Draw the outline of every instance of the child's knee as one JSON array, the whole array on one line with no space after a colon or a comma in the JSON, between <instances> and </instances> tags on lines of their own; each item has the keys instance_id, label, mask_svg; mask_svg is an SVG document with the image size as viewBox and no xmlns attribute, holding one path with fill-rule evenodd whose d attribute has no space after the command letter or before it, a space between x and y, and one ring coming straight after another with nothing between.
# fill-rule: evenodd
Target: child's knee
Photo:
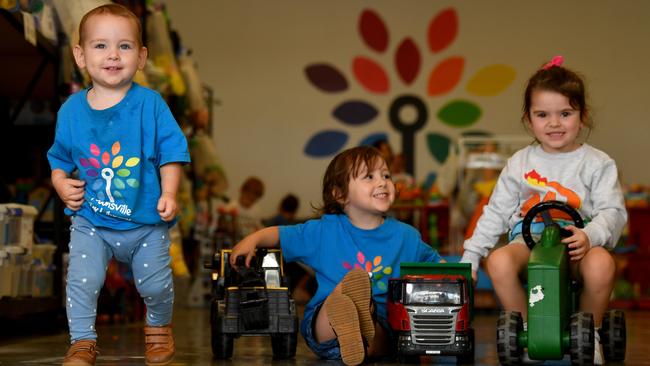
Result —
<instances>
[{"instance_id":1,"label":"child's knee","mask_svg":"<svg viewBox=\"0 0 650 366\"><path fill-rule=\"evenodd\" d=\"M580 263L580 271L583 278L587 281L608 282L613 281L615 275L616 265L613 257L602 247L595 247L590 250Z\"/></svg>"},{"instance_id":2,"label":"child's knee","mask_svg":"<svg viewBox=\"0 0 650 366\"><path fill-rule=\"evenodd\" d=\"M136 284L136 287L141 297L146 298L158 298L162 296L170 296L173 292L173 287L170 279L168 283L166 280L152 281L144 281Z\"/></svg>"}]
</instances>

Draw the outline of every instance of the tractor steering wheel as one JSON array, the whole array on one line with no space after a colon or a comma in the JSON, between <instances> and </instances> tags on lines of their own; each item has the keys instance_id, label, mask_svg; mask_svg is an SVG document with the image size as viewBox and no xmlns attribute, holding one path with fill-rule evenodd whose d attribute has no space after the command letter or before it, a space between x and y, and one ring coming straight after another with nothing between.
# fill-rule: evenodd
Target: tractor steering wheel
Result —
<instances>
[{"instance_id":1,"label":"tractor steering wheel","mask_svg":"<svg viewBox=\"0 0 650 366\"><path fill-rule=\"evenodd\" d=\"M547 226L555 224L547 211L554 209L560 210L570 216L573 221L575 226L579 228L584 228L584 222L578 211L564 202L556 201L545 201L537 204L530 209L525 216L522 223L522 236L527 246L532 250L536 243L533 238L531 232L531 225L534 219L541 213L545 226ZM561 236L564 237L570 236L570 231L561 228Z\"/></svg>"}]
</instances>

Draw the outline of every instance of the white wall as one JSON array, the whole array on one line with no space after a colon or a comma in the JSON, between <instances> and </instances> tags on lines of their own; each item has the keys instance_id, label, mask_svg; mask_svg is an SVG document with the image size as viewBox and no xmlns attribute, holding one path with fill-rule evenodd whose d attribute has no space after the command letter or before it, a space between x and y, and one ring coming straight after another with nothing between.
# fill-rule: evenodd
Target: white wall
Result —
<instances>
[{"instance_id":1,"label":"white wall","mask_svg":"<svg viewBox=\"0 0 650 366\"><path fill-rule=\"evenodd\" d=\"M248 175L258 175L267 183L267 193L260 203L264 213L272 214L284 193L295 192L301 199L301 215L310 214L309 202L319 203L321 178L329 159L310 159L303 154L304 143L316 132L328 128L347 129L351 136L348 148L372 131L388 131L394 149L400 151L399 134L390 128L385 108L394 95L378 96L366 92L353 78L350 68L353 57L360 55L371 56L384 65L392 81L392 93L414 93L426 98L426 80L431 69L443 56L460 55L466 57L466 68L460 85L464 86L472 75L482 67L498 63L510 65L518 72L514 84L496 97L470 97L461 86L445 97L427 98L431 114L452 96L470 99L481 105L484 114L472 129L488 130L498 134L524 134L519 121L523 86L529 75L554 54L565 55L565 65L578 71L586 77L596 128L588 139L591 144L606 151L617 160L625 182L650 183L650 169L638 161L650 155L647 120L649 114L650 56L650 2L644 0L610 1L578 0L514 1L335 0L329 1L280 0L274 1L166 0L173 28L178 31L184 44L192 50L204 82L212 87L220 104L214 107L214 141L231 182L230 194L235 196L239 185ZM460 26L458 35L453 44L438 56L426 51L426 31L430 21L439 11L450 6L457 10ZM418 79L409 87L397 82L393 59L398 42L409 35L422 50L422 70ZM366 7L375 10L389 27L390 41L387 53L380 56L365 46L358 33L358 17ZM345 93L325 94L310 84L304 75L304 67L314 62L327 62L336 66L346 74L351 86ZM363 98L382 108L378 120L362 127L343 126L331 116L332 109L343 101L351 98ZM416 142L417 174L437 169L437 164L427 151L424 134L419 134ZM455 136L460 132L431 119L424 130L442 132Z\"/></svg>"}]
</instances>

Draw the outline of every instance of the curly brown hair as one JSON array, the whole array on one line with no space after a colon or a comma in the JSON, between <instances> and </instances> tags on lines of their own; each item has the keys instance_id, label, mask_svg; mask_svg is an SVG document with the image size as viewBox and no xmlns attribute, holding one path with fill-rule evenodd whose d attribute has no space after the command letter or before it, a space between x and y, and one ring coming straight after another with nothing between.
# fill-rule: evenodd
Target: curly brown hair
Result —
<instances>
[{"instance_id":1,"label":"curly brown hair","mask_svg":"<svg viewBox=\"0 0 650 366\"><path fill-rule=\"evenodd\" d=\"M374 147L368 146L358 146L360 147L351 148L344 151L335 156L328 166L324 175L322 195L323 203L322 207L316 209L322 214L342 214L344 207L343 201L347 198L350 179L358 177L363 167L372 167L379 161L384 161L380 151Z\"/></svg>"}]
</instances>

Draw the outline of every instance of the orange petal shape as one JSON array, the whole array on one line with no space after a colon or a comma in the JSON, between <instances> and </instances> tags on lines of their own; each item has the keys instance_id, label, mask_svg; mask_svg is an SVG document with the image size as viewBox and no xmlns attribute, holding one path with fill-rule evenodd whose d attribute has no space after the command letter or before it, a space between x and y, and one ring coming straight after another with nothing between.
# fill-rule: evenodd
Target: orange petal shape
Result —
<instances>
[{"instance_id":1,"label":"orange petal shape","mask_svg":"<svg viewBox=\"0 0 650 366\"><path fill-rule=\"evenodd\" d=\"M388 31L384 22L374 10L365 9L361 14L359 22L359 31L364 42L372 49L379 52L383 52L386 50L388 43Z\"/></svg>"},{"instance_id":2,"label":"orange petal shape","mask_svg":"<svg viewBox=\"0 0 650 366\"><path fill-rule=\"evenodd\" d=\"M102 162L104 165L108 165L110 161L110 156L107 151L102 154L101 160L102 158Z\"/></svg>"},{"instance_id":3,"label":"orange petal shape","mask_svg":"<svg viewBox=\"0 0 650 366\"><path fill-rule=\"evenodd\" d=\"M452 90L459 82L464 68L465 61L463 57L457 56L455 57L450 57L438 64L432 72L429 78L428 87L428 94L431 96L435 96L444 94Z\"/></svg>"},{"instance_id":4,"label":"orange petal shape","mask_svg":"<svg viewBox=\"0 0 650 366\"><path fill-rule=\"evenodd\" d=\"M364 263L365 261L365 257L363 253L359 251L357 254L357 261L360 263Z\"/></svg>"},{"instance_id":5,"label":"orange petal shape","mask_svg":"<svg viewBox=\"0 0 650 366\"><path fill-rule=\"evenodd\" d=\"M412 83L417 76L419 72L421 60L420 59L420 53L416 45L412 39L406 38L397 49L395 59L397 70L402 80L408 85Z\"/></svg>"},{"instance_id":6,"label":"orange petal shape","mask_svg":"<svg viewBox=\"0 0 650 366\"><path fill-rule=\"evenodd\" d=\"M458 32L458 17L456 11L451 7L440 12L430 23L427 34L429 46L432 52L436 53L444 49L452 43Z\"/></svg>"},{"instance_id":7,"label":"orange petal shape","mask_svg":"<svg viewBox=\"0 0 650 366\"><path fill-rule=\"evenodd\" d=\"M357 79L368 91L376 93L386 93L389 89L389 82L387 74L379 64L365 57L362 56L354 58L352 67L354 75Z\"/></svg>"},{"instance_id":8,"label":"orange petal shape","mask_svg":"<svg viewBox=\"0 0 650 366\"><path fill-rule=\"evenodd\" d=\"M478 96L494 96L500 93L508 87L514 81L516 74L515 70L510 66L502 64L496 64L485 67L477 72L468 83L466 87L468 92Z\"/></svg>"},{"instance_id":9,"label":"orange petal shape","mask_svg":"<svg viewBox=\"0 0 650 366\"><path fill-rule=\"evenodd\" d=\"M376 266L380 265L382 258L381 256L376 256L373 261L374 266Z\"/></svg>"},{"instance_id":10,"label":"orange petal shape","mask_svg":"<svg viewBox=\"0 0 650 366\"><path fill-rule=\"evenodd\" d=\"M90 149L91 153L95 156L99 156L100 154L100 150L98 146L94 144L91 144Z\"/></svg>"},{"instance_id":11,"label":"orange petal shape","mask_svg":"<svg viewBox=\"0 0 650 366\"><path fill-rule=\"evenodd\" d=\"M117 155L119 153L120 149L120 145L119 140L112 145L111 152L113 156Z\"/></svg>"}]
</instances>

